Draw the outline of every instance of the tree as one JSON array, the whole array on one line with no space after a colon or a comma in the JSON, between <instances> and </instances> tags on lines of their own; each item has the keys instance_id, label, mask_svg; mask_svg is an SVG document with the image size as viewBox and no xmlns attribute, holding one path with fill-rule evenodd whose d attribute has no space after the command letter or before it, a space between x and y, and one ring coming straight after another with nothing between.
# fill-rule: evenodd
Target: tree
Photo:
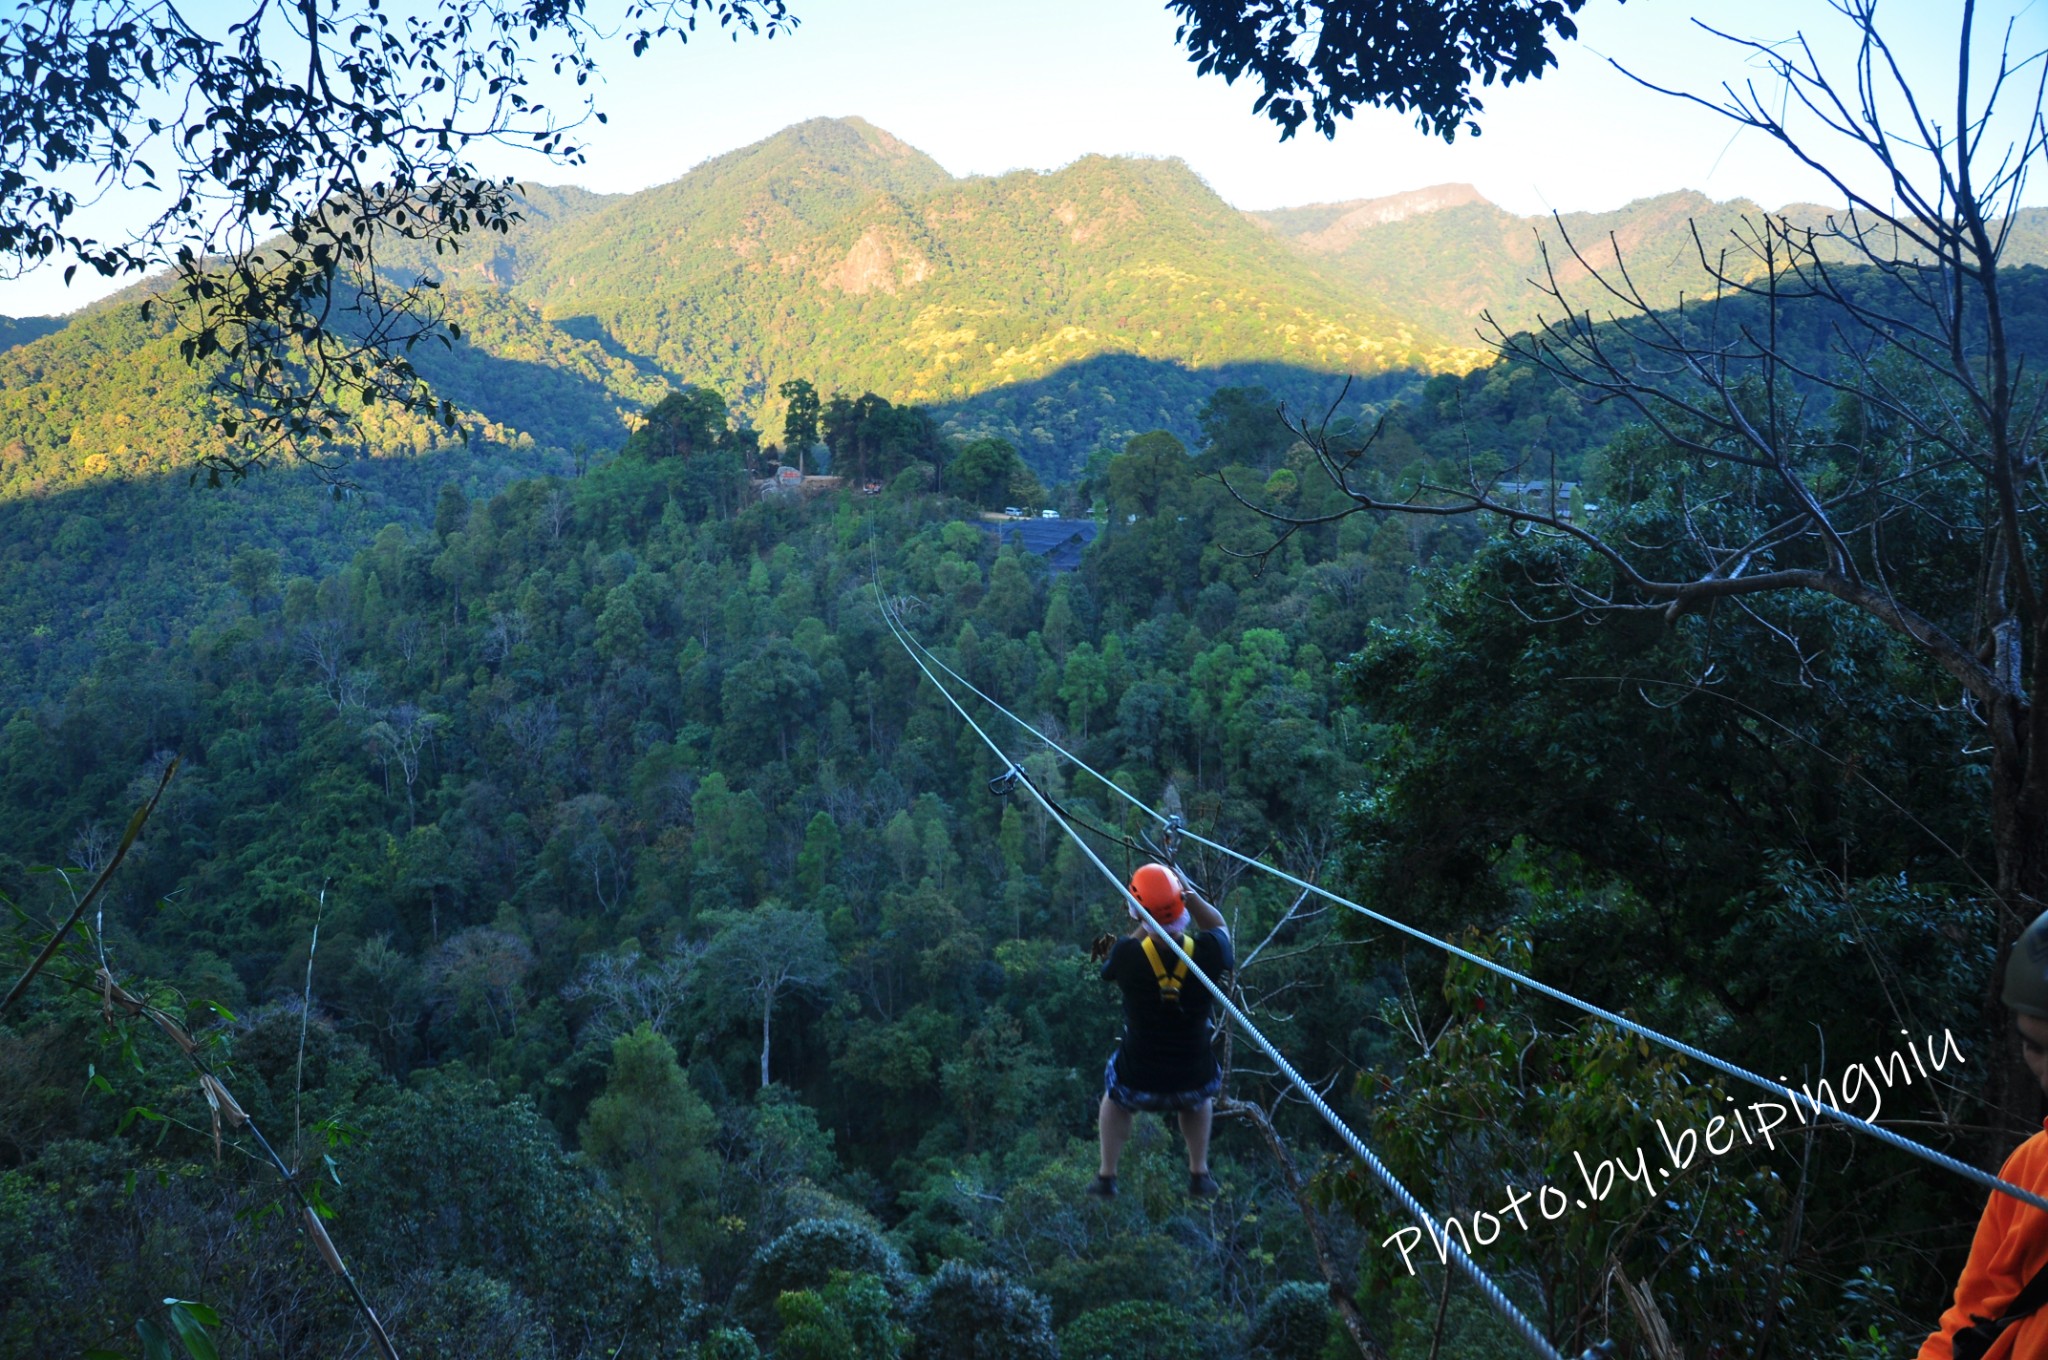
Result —
<instances>
[{"instance_id":1,"label":"tree","mask_svg":"<svg viewBox=\"0 0 2048 1360\"><path fill-rule=\"evenodd\" d=\"M256 612L262 599L275 593L277 576L281 561L281 555L275 550L250 547L237 551L230 562L230 581L236 591L246 597L252 614Z\"/></svg>"},{"instance_id":2,"label":"tree","mask_svg":"<svg viewBox=\"0 0 2048 1360\"><path fill-rule=\"evenodd\" d=\"M388 792L390 764L399 765L407 801L409 830L418 824L413 789L422 768L423 755L435 732L445 721L442 715L427 712L410 703L400 703L363 732L376 758L385 769Z\"/></svg>"},{"instance_id":3,"label":"tree","mask_svg":"<svg viewBox=\"0 0 2048 1360\"><path fill-rule=\"evenodd\" d=\"M688 949L653 959L644 959L636 944L630 944L620 953L590 956L575 979L562 989L564 1000L590 1002L590 1013L578 1036L584 1041L620 1038L628 1029L644 1029L665 1037L675 1015L691 992L697 954Z\"/></svg>"},{"instance_id":4,"label":"tree","mask_svg":"<svg viewBox=\"0 0 2048 1360\"><path fill-rule=\"evenodd\" d=\"M1265 466L1287 450L1295 438L1279 415L1279 404L1272 394L1261 387L1217 389L1203 406L1198 417L1206 445L1201 460L1204 467L1215 468L1238 464Z\"/></svg>"},{"instance_id":5,"label":"tree","mask_svg":"<svg viewBox=\"0 0 2048 1360\"><path fill-rule=\"evenodd\" d=\"M437 540L444 542L451 534L462 531L468 525L471 509L470 503L460 486L451 482L442 484L437 496L434 513L434 532Z\"/></svg>"},{"instance_id":6,"label":"tree","mask_svg":"<svg viewBox=\"0 0 2048 1360\"><path fill-rule=\"evenodd\" d=\"M1162 429L1130 438L1123 452L1110 460L1105 478L1104 493L1113 523L1132 515L1148 520L1172 508L1193 478L1194 470L1185 448L1177 438Z\"/></svg>"},{"instance_id":7,"label":"tree","mask_svg":"<svg viewBox=\"0 0 2048 1360\"><path fill-rule=\"evenodd\" d=\"M830 881L840 853L842 840L838 826L828 812L819 810L806 826L803 843L797 858L795 879L798 890L808 899L815 899Z\"/></svg>"},{"instance_id":8,"label":"tree","mask_svg":"<svg viewBox=\"0 0 2048 1360\"><path fill-rule=\"evenodd\" d=\"M2048 904L2048 726L2032 712L2048 651L2048 507L2033 488L2042 473L2042 378L2025 370L2027 340L2040 335L2038 285L2001 265L2029 167L2048 147L2038 78L2029 103L2010 107L2011 85L2048 52L2013 57L2011 35L1979 42L1974 0L1961 6L1954 85L1933 95L1907 84L1904 62L1879 29L1874 0L1837 0L1857 49L1853 74L1837 76L1803 40L1782 46L1729 38L1782 84L1782 102L1750 86L1701 103L1780 144L1824 176L1849 209L1817 225L1765 214L1698 255L1717 292L1706 304L1656 311L1621 263L1601 264L1567 241L1571 259L1539 285L1560 314L1534 334L1498 335L1503 355L1554 374L1589 402L1623 402L1647 427L1610 447L1597 518L1526 486L1559 482L1557 466L1482 468L1397 491L1360 470L1371 439L1347 442L1298 424L1322 475L1345 503L1328 516L1288 518L1280 535L1361 510L1443 517L1483 513L1557 542L1552 597L1562 614L1712 614L1723 628L1762 630L1792 650L1804 671L1838 618L1878 625L1960 701L1981 732L2001 946ZM1559 273L1583 269L1610 316L1601 323L1566 297ZM2013 1125L2021 1123L1999 1087L1993 1095Z\"/></svg>"},{"instance_id":9,"label":"tree","mask_svg":"<svg viewBox=\"0 0 2048 1360\"><path fill-rule=\"evenodd\" d=\"M769 1086L772 1011L787 993L820 990L839 970L818 918L804 912L766 905L756 911L717 913L717 932L706 948L701 962L709 990L722 999L727 1013L758 1010L761 1024L760 1085Z\"/></svg>"},{"instance_id":10,"label":"tree","mask_svg":"<svg viewBox=\"0 0 2048 1360\"><path fill-rule=\"evenodd\" d=\"M907 1333L891 1319L893 1301L880 1280L874 1275L837 1272L824 1288L785 1292L776 1299L776 1310L782 1325L775 1355L791 1360L899 1360Z\"/></svg>"},{"instance_id":11,"label":"tree","mask_svg":"<svg viewBox=\"0 0 2048 1360\"><path fill-rule=\"evenodd\" d=\"M777 391L788 404L785 415L783 443L786 451L807 451L818 442L821 401L815 387L806 380L794 379L781 384Z\"/></svg>"},{"instance_id":12,"label":"tree","mask_svg":"<svg viewBox=\"0 0 2048 1360\"><path fill-rule=\"evenodd\" d=\"M1249 1340L1253 1353L1276 1360L1313 1360L1322 1353L1330 1322L1329 1290L1326 1286L1296 1281L1279 1284L1260 1305L1254 1319Z\"/></svg>"},{"instance_id":13,"label":"tree","mask_svg":"<svg viewBox=\"0 0 2048 1360\"><path fill-rule=\"evenodd\" d=\"M810 1219L797 1224L757 1250L732 1297L732 1312L757 1332L768 1333L776 1325L775 1303L787 1294L823 1289L837 1276L853 1275L877 1280L891 1298L906 1299L915 1283L896 1248L877 1232L858 1223L834 1219Z\"/></svg>"},{"instance_id":14,"label":"tree","mask_svg":"<svg viewBox=\"0 0 2048 1360\"><path fill-rule=\"evenodd\" d=\"M1124 1357L1142 1356L1149 1360L1198 1360L1215 1352L1196 1320L1183 1310L1151 1300L1121 1302L1088 1310L1072 1320L1059 1334L1059 1354L1072 1360L1120 1360Z\"/></svg>"},{"instance_id":15,"label":"tree","mask_svg":"<svg viewBox=\"0 0 2048 1360\"><path fill-rule=\"evenodd\" d=\"M607 912L615 910L626 892L632 873L631 849L624 845L624 811L615 800L601 793L580 794L562 803L557 810L558 833L580 875L589 878L597 902Z\"/></svg>"},{"instance_id":16,"label":"tree","mask_svg":"<svg viewBox=\"0 0 2048 1360\"><path fill-rule=\"evenodd\" d=\"M426 981L438 1000L444 1003L449 1014L475 1033L484 1029L475 1022L480 1018L488 1021L490 1036L509 1036L516 1031L518 1018L525 1005L524 980L535 962L531 946L515 934L479 925L457 933L435 951L427 966Z\"/></svg>"},{"instance_id":17,"label":"tree","mask_svg":"<svg viewBox=\"0 0 2048 1360\"><path fill-rule=\"evenodd\" d=\"M612 1069L603 1095L591 1104L579 1133L586 1154L612 1177L624 1197L646 1213L649 1235L671 1263L683 1255L683 1221L692 1205L708 1201L718 1173L709 1145L718 1128L715 1114L684 1077L671 1044L644 1021L634 1032L617 1037L612 1046Z\"/></svg>"},{"instance_id":18,"label":"tree","mask_svg":"<svg viewBox=\"0 0 2048 1360\"><path fill-rule=\"evenodd\" d=\"M678 1273L648 1268L648 1243L589 1172L563 1153L555 1132L524 1096L500 1104L489 1087L437 1075L374 1110L361 1136L366 1155L352 1161L341 1208L380 1228L361 1247L368 1271L395 1279L429 1261L440 1270L473 1269L508 1283L539 1305L557 1350L581 1345L659 1353L678 1350L690 1303Z\"/></svg>"},{"instance_id":19,"label":"tree","mask_svg":"<svg viewBox=\"0 0 2048 1360\"><path fill-rule=\"evenodd\" d=\"M945 469L944 480L948 488L957 495L983 508L999 505L1009 494L1012 483L1024 468L1015 448L1005 440L991 438L976 440L963 447Z\"/></svg>"},{"instance_id":20,"label":"tree","mask_svg":"<svg viewBox=\"0 0 2048 1360\"><path fill-rule=\"evenodd\" d=\"M1170 0L1167 8L1181 17L1175 40L1185 46L1201 74L1220 73L1230 83L1248 72L1263 90L1252 108L1280 126L1283 140L1308 121L1327 138L1335 135L1336 121L1364 105L1379 105L1414 114L1419 129L1452 141L1461 125L1479 133L1471 118L1485 107L1472 91L1474 83L1506 85L1537 78L1556 61L1550 42L1578 36L1573 18L1586 0L1289 0Z\"/></svg>"},{"instance_id":21,"label":"tree","mask_svg":"<svg viewBox=\"0 0 2048 1360\"><path fill-rule=\"evenodd\" d=\"M997 1356L1017 1360L1051 1360L1059 1354L1051 1324L1050 1310L1044 1299L1008 1280L1000 1271L972 1267L955 1259L944 1262L909 1306L907 1322L911 1337L911 1354L923 1360L996 1360Z\"/></svg>"},{"instance_id":22,"label":"tree","mask_svg":"<svg viewBox=\"0 0 2048 1360\"><path fill-rule=\"evenodd\" d=\"M938 461L942 445L935 421L919 406L892 406L887 400L871 392L852 399L836 393L823 407L820 418L824 439L832 451L833 466L841 476L851 472L857 482L887 478L918 460Z\"/></svg>"},{"instance_id":23,"label":"tree","mask_svg":"<svg viewBox=\"0 0 2048 1360\"><path fill-rule=\"evenodd\" d=\"M643 424L628 443L627 450L648 458L688 457L721 447L730 436L728 410L724 397L713 389L693 386L665 397L646 413Z\"/></svg>"},{"instance_id":24,"label":"tree","mask_svg":"<svg viewBox=\"0 0 2048 1360\"><path fill-rule=\"evenodd\" d=\"M469 230L507 231L520 214L515 181L480 178L468 157L477 142L521 141L560 165L581 163L574 131L590 117L600 35L612 30L637 55L668 36L685 42L705 17L735 35L793 27L782 0L627 0L602 17L554 0L441 0L418 9L396 9L373 0L203 6L160 0L32 0L0 22L0 258L16 270L68 256L108 278L171 269L146 302L180 332L180 355L205 369L222 401L225 449L201 456L213 477L238 476L283 448L331 438L360 406L385 400L455 418L413 369L406 352L428 337L452 338L424 273ZM100 198L78 192L86 183L154 198L153 217L103 239L86 234L78 216ZM571 79L578 94L562 109L531 88L549 73Z\"/></svg>"},{"instance_id":25,"label":"tree","mask_svg":"<svg viewBox=\"0 0 2048 1360\"><path fill-rule=\"evenodd\" d=\"M787 760L791 729L801 732L816 721L820 686L818 674L800 648L785 639L775 638L764 642L756 654L728 670L721 688L721 703L727 730L721 733L720 747L744 763L764 761L778 754Z\"/></svg>"}]
</instances>

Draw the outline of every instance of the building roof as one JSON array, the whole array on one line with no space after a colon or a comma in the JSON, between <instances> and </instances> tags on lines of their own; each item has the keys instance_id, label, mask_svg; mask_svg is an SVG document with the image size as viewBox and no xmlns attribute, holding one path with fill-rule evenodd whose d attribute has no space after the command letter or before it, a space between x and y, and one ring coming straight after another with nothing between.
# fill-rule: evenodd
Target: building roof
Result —
<instances>
[{"instance_id":1,"label":"building roof","mask_svg":"<svg viewBox=\"0 0 2048 1360\"><path fill-rule=\"evenodd\" d=\"M1094 540L1099 526L1091 519L1031 519L1004 523L981 523L984 529L996 535L1001 542L1018 544L1023 550L1045 558L1051 571L1057 574L1078 568L1083 550Z\"/></svg>"},{"instance_id":2,"label":"building roof","mask_svg":"<svg viewBox=\"0 0 2048 1360\"><path fill-rule=\"evenodd\" d=\"M841 489L847 480L840 476L800 475L796 468L782 467L774 477L753 480L752 485L762 496L800 494L807 499L825 492Z\"/></svg>"}]
</instances>

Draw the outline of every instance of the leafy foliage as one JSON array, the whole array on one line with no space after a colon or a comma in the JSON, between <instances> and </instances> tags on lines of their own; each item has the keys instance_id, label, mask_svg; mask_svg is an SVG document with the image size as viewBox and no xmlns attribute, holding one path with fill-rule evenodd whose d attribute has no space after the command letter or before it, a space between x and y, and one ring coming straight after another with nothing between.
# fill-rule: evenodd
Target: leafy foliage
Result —
<instances>
[{"instance_id":1,"label":"leafy foliage","mask_svg":"<svg viewBox=\"0 0 2048 1360\"><path fill-rule=\"evenodd\" d=\"M1169 1303L1124 1302L1083 1313L1060 1332L1060 1356L1074 1360L1119 1360L1122 1356L1138 1360L1201 1360L1210 1353L1197 1321Z\"/></svg>"},{"instance_id":2,"label":"leafy foliage","mask_svg":"<svg viewBox=\"0 0 2048 1360\"><path fill-rule=\"evenodd\" d=\"M1550 976L1777 1072L1811 1060L1804 1019L1828 1007L1830 1052L1888 1049L1896 1023L1863 1000L1887 994L1918 1027L1980 990L1988 961L1963 868L1983 853L1954 811L1970 775L1933 762L1957 718L1917 699L1911 664L1831 615L1824 706L1768 648L1736 653L1706 625L1564 630L1523 617L1554 548L1355 517L1304 531L1257 560L1265 536L1209 471L1316 510L1332 497L1259 391L1225 391L1205 407L1193 446L1161 430L1102 451L1060 503L1097 532L1073 573L999 543L948 478L963 449L926 416L879 400L820 401L820 423L889 477L883 492L763 498L746 474L757 448L717 392L684 389L612 459L488 494L421 478L405 513L329 571L247 550L218 563L223 623L106 652L58 703L24 707L0 726L0 824L24 861L94 863L110 815L177 750L185 760L106 906L108 947L164 989L227 1000L242 1018L216 1027L255 1111L319 1166L339 1240L401 1336L537 1337L556 1351L772 1345L791 1297L803 1344L929 1348L938 1330L1139 1344L1236 1354L1257 1326L1307 1346L1314 1309L1262 1305L1323 1268L1264 1151L1219 1127L1215 1208L1190 1208L1176 1148L1146 1120L1113 1204L1086 1201L1096 1083L1114 1014L1083 960L1107 893L1050 820L989 792L986 754L911 670L873 610L878 583L943 658L1143 797L1306 875L1328 875L1347 836L1357 841L1350 892L1446 932L1479 923ZM1432 1203L1454 1207L1507 1164L1534 1175L1720 1097L1623 1044L1345 936L1282 889L1194 857L1244 942L1246 999L1282 1048L1385 1077L1349 1095ZM0 1264L54 1283L0 1311L0 1335L77 1338L106 1305L138 1318L169 1293L205 1298L235 1335L277 1335L281 1351L350 1333L318 1273L285 1219L238 1236L205 1290L149 1267L268 1195L209 1166L210 1139L124 1110L183 1111L192 1098L116 1061L80 1096L94 1003L51 993L0 1028ZM1685 1187L1715 1268L1689 1284L1651 1254L1680 1244L1666 1212L1574 1221L1519 1248L1514 1286L1578 1316L1607 1248L1661 1309L1723 1336L1757 1324L1798 1169L1754 1151ZM1805 1230L1775 1325L1797 1341L1828 1335L1869 1252L1888 1262L1858 1325L1892 1333L1945 1263L1894 1251L1891 1231L1938 1236L1973 1207L1914 1177L1896 1180L1878 1217ZM1372 473L1390 479L1460 443L1457 420L1541 421L1524 380L1494 371L1391 416ZM1359 1297L1377 1335L1429 1337L1436 1299L1389 1275L1385 1207L1329 1176L1333 1259L1389 1286ZM1115 833L1125 812L1036 753L1025 767L1068 808ZM152 1249L78 1268L67 1201ZM1713 655L1741 674L1673 707L1655 682ZM0 868L34 921L66 909L59 880ZM1328 1149L1286 1105L1273 1118L1309 1172ZM1493 1333L1453 1298L1449 1344L1483 1355ZM1270 1082L1240 1063L1231 1093L1271 1101ZM1819 1146L1805 1202L1832 1192Z\"/></svg>"},{"instance_id":3,"label":"leafy foliage","mask_svg":"<svg viewBox=\"0 0 2048 1360\"><path fill-rule=\"evenodd\" d=\"M1485 107L1472 91L1475 84L1512 84L1538 77L1557 62L1549 43L1578 36L1573 18L1586 0L1406 0L1393 4L1358 4L1340 0L1283 7L1249 4L1242 0L1177 0L1168 7L1182 18L1176 36L1204 74L1219 73L1232 82L1249 71L1262 89L1252 111L1266 114L1289 138L1307 120L1326 137L1361 104L1414 112L1418 128L1451 141L1471 117Z\"/></svg>"},{"instance_id":4,"label":"leafy foliage","mask_svg":"<svg viewBox=\"0 0 2048 1360\"><path fill-rule=\"evenodd\" d=\"M907 1309L907 1324L912 1337L911 1354L924 1360L956 1357L960 1360L994 1360L998 1357L1017 1357L1021 1360L1055 1360L1059 1353L1052 1329L1050 1310L1043 1299L1010 1282L999 1272L948 1260L934 1274Z\"/></svg>"},{"instance_id":5,"label":"leafy foliage","mask_svg":"<svg viewBox=\"0 0 2048 1360\"><path fill-rule=\"evenodd\" d=\"M1277 1360L1311 1360L1320 1355L1330 1327L1329 1295L1325 1286L1295 1281L1281 1284L1260 1304L1248 1339L1254 1354L1270 1356Z\"/></svg>"},{"instance_id":6,"label":"leafy foliage","mask_svg":"<svg viewBox=\"0 0 2048 1360\"><path fill-rule=\"evenodd\" d=\"M356 407L380 401L454 420L408 357L418 340L460 333L430 306L434 284L395 284L379 267L379 244L393 238L440 249L467 231L505 231L517 208L512 182L480 179L467 159L473 143L514 136L566 164L581 161L567 120L526 91L544 67L586 86L597 70L593 26L557 4L450 0L403 15L372 0L305 4L288 15L261 4L238 13L105 0L23 6L0 34L0 257L26 265L68 256L108 277L171 266L175 277L142 306L167 311L179 333L178 351L229 404L217 424L223 442L200 461L237 477L287 446L331 439ZM789 21L779 0L628 0L620 16L636 54L661 37L687 38L704 10L722 27L774 31ZM78 233L78 177L158 193L157 215L129 234L104 241ZM282 224L281 240L255 244Z\"/></svg>"},{"instance_id":7,"label":"leafy foliage","mask_svg":"<svg viewBox=\"0 0 2048 1360\"><path fill-rule=\"evenodd\" d=\"M689 1087L668 1041L644 1025L614 1041L605 1094L591 1103L578 1138L587 1157L610 1175L624 1198L648 1217L650 1235L670 1261L688 1258L691 1209L709 1200L718 1169L710 1147L717 1120L709 1105Z\"/></svg>"},{"instance_id":8,"label":"leafy foliage","mask_svg":"<svg viewBox=\"0 0 2048 1360\"><path fill-rule=\"evenodd\" d=\"M796 1225L757 1251L733 1299L734 1312L758 1332L768 1332L770 1318L778 1318L785 1327L793 1316L815 1329L829 1330L836 1305L854 1311L864 1331L908 1297L913 1282L899 1254L873 1230L846 1220L815 1220ZM828 1290L836 1281L841 1291L837 1299L829 1299L817 1291ZM809 1292L811 1300L791 1307L784 1301ZM843 1318L839 1322L850 1337L857 1321Z\"/></svg>"},{"instance_id":9,"label":"leafy foliage","mask_svg":"<svg viewBox=\"0 0 2048 1360\"><path fill-rule=\"evenodd\" d=\"M776 1312L781 1324L775 1354L797 1360L835 1360L838 1356L857 1360L898 1360L906 1334L890 1317L894 1301L881 1280L870 1274L835 1271L830 1282L822 1288L785 1292L776 1299Z\"/></svg>"}]
</instances>

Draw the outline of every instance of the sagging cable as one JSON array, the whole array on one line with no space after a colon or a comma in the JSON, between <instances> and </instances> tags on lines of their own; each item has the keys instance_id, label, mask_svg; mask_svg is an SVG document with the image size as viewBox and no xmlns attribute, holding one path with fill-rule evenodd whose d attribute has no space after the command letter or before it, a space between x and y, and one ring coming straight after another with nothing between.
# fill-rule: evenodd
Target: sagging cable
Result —
<instances>
[{"instance_id":1,"label":"sagging cable","mask_svg":"<svg viewBox=\"0 0 2048 1360\"><path fill-rule=\"evenodd\" d=\"M999 759L1019 787L1026 788L1126 902L1128 909L1159 944L1182 962L1244 1034L1273 1062L1278 1070L1410 1216L1430 1235L1431 1242L1442 1242L1450 1261L1542 1360L1564 1360L1560 1353L1471 1257L1453 1235L1438 1222L1243 1013L1167 931L1156 922L1073 826L1056 811L1052 802L959 703L931 671L884 603L883 619L928 680Z\"/></svg>"},{"instance_id":2,"label":"sagging cable","mask_svg":"<svg viewBox=\"0 0 2048 1360\"><path fill-rule=\"evenodd\" d=\"M1804 1122L1826 1119L2033 1208L2048 1210L2048 1198L1881 1126L1872 1123L1667 1034L1582 999L1362 905L1311 882L1182 827L1179 836L1360 915L1416 941L1442 951L1546 997L1783 1099ZM916 645L937 667L1042 744L1106 786L1161 825L1172 821L1081 760L962 676L921 644Z\"/></svg>"}]
</instances>

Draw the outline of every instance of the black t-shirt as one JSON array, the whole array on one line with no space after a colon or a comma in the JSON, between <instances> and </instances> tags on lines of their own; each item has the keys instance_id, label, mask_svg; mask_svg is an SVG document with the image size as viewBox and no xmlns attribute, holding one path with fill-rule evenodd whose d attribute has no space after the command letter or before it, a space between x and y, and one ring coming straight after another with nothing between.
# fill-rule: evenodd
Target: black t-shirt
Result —
<instances>
[{"instance_id":1,"label":"black t-shirt","mask_svg":"<svg viewBox=\"0 0 2048 1360\"><path fill-rule=\"evenodd\" d=\"M1216 1075L1216 1064L1210 1045L1211 994L1191 974L1182 981L1179 1001L1163 1001L1157 978L1138 938L1119 938L1100 973L1121 988L1127 1029L1116 1063L1117 1079L1130 1089L1158 1094L1173 1094L1200 1089ZM1235 965L1228 933L1220 929L1191 935L1189 951L1197 968L1221 985L1224 974ZM1160 948L1160 959L1170 975L1179 962L1171 950Z\"/></svg>"}]
</instances>

